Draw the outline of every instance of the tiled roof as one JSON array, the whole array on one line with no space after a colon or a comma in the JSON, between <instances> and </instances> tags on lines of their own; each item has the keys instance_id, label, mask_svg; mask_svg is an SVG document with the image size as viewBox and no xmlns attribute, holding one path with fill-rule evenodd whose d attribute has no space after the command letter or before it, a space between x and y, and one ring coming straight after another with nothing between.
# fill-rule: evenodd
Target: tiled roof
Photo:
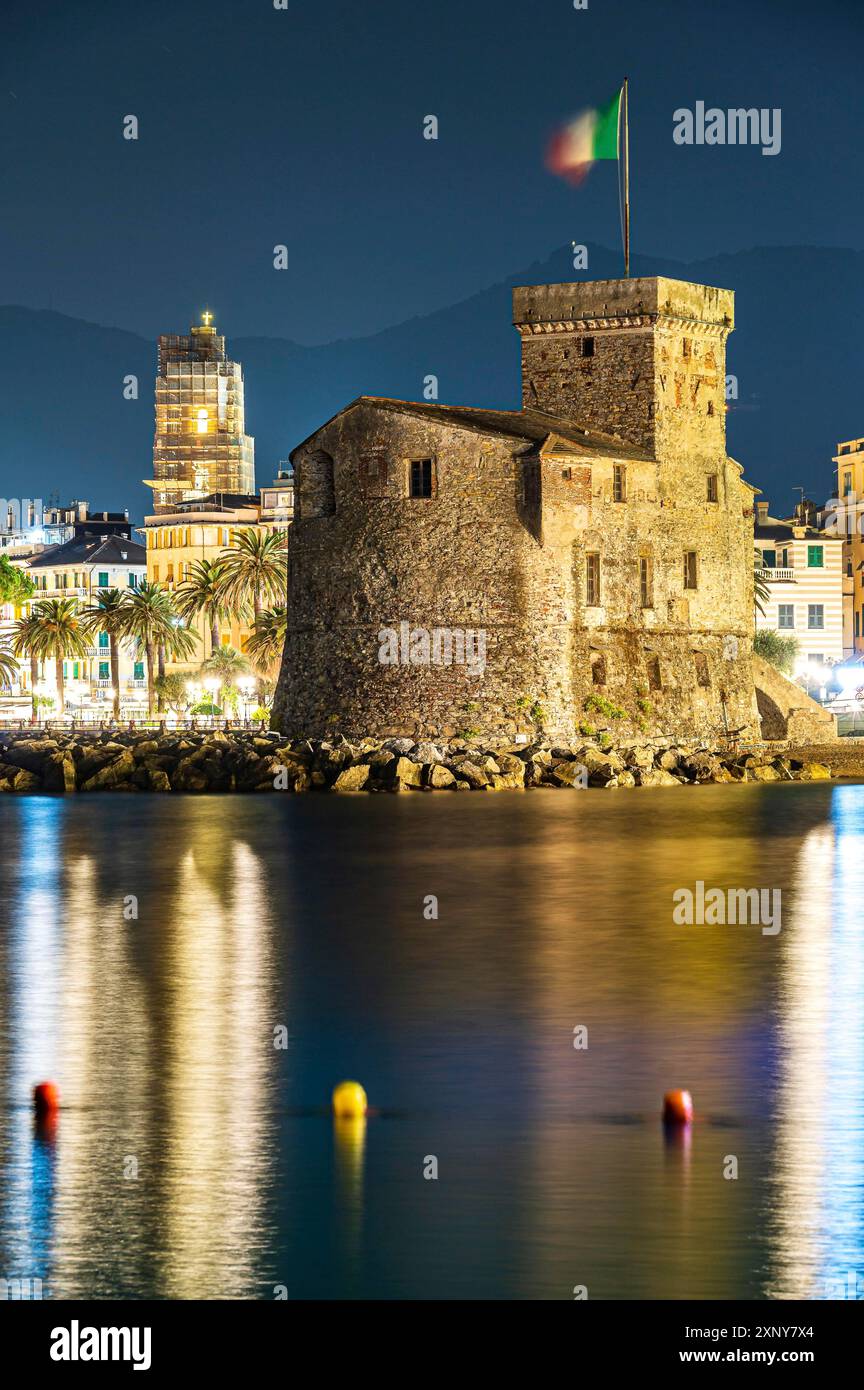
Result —
<instances>
[{"instance_id":1,"label":"tiled roof","mask_svg":"<svg viewBox=\"0 0 864 1390\"><path fill-rule=\"evenodd\" d=\"M54 569L77 565L93 565L97 564L141 566L146 568L146 551L144 546L123 536L110 536L103 541L93 536L82 536L43 551L31 561L29 569Z\"/></svg>"}]
</instances>

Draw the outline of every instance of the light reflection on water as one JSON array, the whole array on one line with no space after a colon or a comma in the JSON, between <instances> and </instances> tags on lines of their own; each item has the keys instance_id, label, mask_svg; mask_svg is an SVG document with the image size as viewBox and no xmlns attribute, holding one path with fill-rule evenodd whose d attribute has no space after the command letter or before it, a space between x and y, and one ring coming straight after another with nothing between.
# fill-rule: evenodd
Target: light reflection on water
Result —
<instances>
[{"instance_id":1,"label":"light reflection on water","mask_svg":"<svg viewBox=\"0 0 864 1390\"><path fill-rule=\"evenodd\" d=\"M591 1297L840 1297L864 1270L864 1057L860 907L864 882L864 786L795 785L648 792L322 798L6 798L0 805L3 842L0 948L0 1277L42 1277L46 1297L270 1297L282 1285L290 1297L557 1297L584 1283ZM784 927L775 938L754 927L676 927L671 893L699 879L714 887L781 887ZM332 1084L348 1075L361 1080L381 1113L358 1126L334 1125L325 1111ZM656 1117L663 1090L689 1085L699 1114L691 1134L665 1137ZM65 1103L55 1133L34 1133L28 1102L33 1082L57 1079ZM423 918L423 900L438 895L438 921ZM575 1026L588 1028L588 1050L573 1049ZM439 1180L423 1179L427 1156L438 1157ZM127 895L138 897L138 920L123 919ZM738 1158L738 1181L722 1177L730 1154ZM273 1047L278 1027L287 1028L288 1048Z\"/></svg>"}]
</instances>

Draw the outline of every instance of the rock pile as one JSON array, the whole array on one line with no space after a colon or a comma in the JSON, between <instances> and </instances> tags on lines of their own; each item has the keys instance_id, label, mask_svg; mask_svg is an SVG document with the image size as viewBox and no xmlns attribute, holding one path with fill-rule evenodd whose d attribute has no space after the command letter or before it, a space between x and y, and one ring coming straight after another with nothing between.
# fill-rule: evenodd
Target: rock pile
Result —
<instances>
[{"instance_id":1,"label":"rock pile","mask_svg":"<svg viewBox=\"0 0 864 1390\"><path fill-rule=\"evenodd\" d=\"M376 740L290 741L275 733L150 731L89 733L73 731L43 736L33 733L0 735L0 792L244 792L330 790L335 792L420 790L483 791L544 787L573 789L830 779L833 775L827 764L801 761L766 747L737 755L704 748L623 744L614 749L589 743L567 748L536 743L493 748L456 738L445 743L416 742L410 738Z\"/></svg>"}]
</instances>

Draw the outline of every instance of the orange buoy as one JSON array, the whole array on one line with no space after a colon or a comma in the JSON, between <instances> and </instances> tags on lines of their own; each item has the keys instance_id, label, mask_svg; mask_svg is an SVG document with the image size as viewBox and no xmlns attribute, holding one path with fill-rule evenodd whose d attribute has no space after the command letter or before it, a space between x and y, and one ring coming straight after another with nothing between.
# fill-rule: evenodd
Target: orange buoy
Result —
<instances>
[{"instance_id":1,"label":"orange buoy","mask_svg":"<svg viewBox=\"0 0 864 1390\"><path fill-rule=\"evenodd\" d=\"M59 1089L54 1082L44 1082L36 1085L33 1093L34 1105L37 1116L43 1117L56 1114L60 1104L60 1096Z\"/></svg>"},{"instance_id":2,"label":"orange buoy","mask_svg":"<svg viewBox=\"0 0 864 1390\"><path fill-rule=\"evenodd\" d=\"M664 1096L663 1107L663 1122L669 1124L690 1124L693 1119L693 1101L689 1091L682 1089L668 1091Z\"/></svg>"}]
</instances>

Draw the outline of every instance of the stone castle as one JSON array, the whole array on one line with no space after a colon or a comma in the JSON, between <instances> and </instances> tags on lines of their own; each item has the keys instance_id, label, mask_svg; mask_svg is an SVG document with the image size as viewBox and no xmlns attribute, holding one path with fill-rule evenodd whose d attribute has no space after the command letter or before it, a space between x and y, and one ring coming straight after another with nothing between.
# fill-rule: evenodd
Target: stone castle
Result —
<instances>
[{"instance_id":1,"label":"stone castle","mask_svg":"<svg viewBox=\"0 0 864 1390\"><path fill-rule=\"evenodd\" d=\"M522 409L498 411L361 396L295 448L296 511L290 539L288 637L274 708L274 726L295 737L404 735L442 737L469 733L505 740L524 735L566 740L606 727L620 734L715 738L732 729L758 738L761 725L751 659L753 627L753 492L725 447L725 344L733 325L733 292L655 277L515 288L514 319L522 344Z\"/></svg>"}]
</instances>

